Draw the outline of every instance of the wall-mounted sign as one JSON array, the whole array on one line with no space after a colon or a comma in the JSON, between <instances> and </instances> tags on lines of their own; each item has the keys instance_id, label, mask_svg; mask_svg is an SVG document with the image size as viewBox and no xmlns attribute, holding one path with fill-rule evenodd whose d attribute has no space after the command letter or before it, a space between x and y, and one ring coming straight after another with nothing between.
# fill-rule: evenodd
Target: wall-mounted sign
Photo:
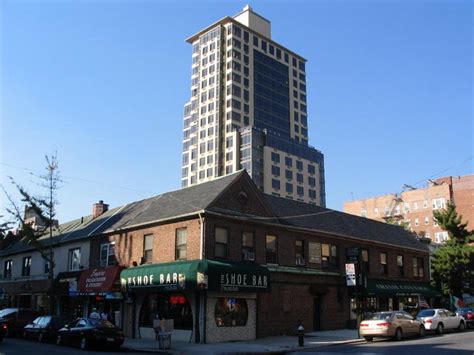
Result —
<instances>
[{"instance_id":1,"label":"wall-mounted sign","mask_svg":"<svg viewBox=\"0 0 474 355\"><path fill-rule=\"evenodd\" d=\"M313 242L309 242L308 245L309 257L308 261L311 263L321 264L321 243Z\"/></svg>"}]
</instances>

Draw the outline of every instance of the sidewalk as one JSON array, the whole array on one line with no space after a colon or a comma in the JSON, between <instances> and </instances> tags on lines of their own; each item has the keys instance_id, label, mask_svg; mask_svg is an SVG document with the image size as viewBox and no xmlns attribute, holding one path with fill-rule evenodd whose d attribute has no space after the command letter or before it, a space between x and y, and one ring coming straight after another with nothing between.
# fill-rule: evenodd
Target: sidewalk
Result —
<instances>
[{"instance_id":1,"label":"sidewalk","mask_svg":"<svg viewBox=\"0 0 474 355\"><path fill-rule=\"evenodd\" d=\"M215 354L245 352L257 353L274 352L284 352L303 349L297 345L297 336L278 336L258 339L253 341L244 341L220 343L208 344L197 344L180 341L171 341L171 350L159 350L157 341L150 339L138 339L126 338L123 347L129 350L145 352L160 352L176 354L189 353L198 353ZM357 334L357 330L353 330L343 329L344 330L323 331L307 333L305 339L305 349L331 345L342 344L362 341Z\"/></svg>"}]
</instances>

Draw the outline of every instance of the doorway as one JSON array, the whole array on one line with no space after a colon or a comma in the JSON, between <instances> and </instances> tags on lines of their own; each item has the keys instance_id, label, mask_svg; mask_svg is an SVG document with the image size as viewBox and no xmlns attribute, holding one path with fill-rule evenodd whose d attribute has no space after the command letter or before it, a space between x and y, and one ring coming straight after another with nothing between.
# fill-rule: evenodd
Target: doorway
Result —
<instances>
[{"instance_id":1,"label":"doorway","mask_svg":"<svg viewBox=\"0 0 474 355\"><path fill-rule=\"evenodd\" d=\"M321 316L322 304L321 306L322 300L322 296L320 295L316 295L313 300L313 330L316 331L320 331L321 329Z\"/></svg>"}]
</instances>

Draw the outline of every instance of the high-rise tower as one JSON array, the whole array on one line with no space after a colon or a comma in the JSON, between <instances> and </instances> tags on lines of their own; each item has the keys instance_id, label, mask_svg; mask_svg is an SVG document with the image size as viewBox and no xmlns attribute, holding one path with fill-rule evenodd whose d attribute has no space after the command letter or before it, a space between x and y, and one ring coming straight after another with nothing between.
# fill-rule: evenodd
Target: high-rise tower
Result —
<instances>
[{"instance_id":1,"label":"high-rise tower","mask_svg":"<svg viewBox=\"0 0 474 355\"><path fill-rule=\"evenodd\" d=\"M245 168L258 187L267 193L325 206L324 158L321 152L308 145L308 130L305 59L299 55L271 40L271 23L246 6L243 11L233 17L226 17L209 26L187 39L192 45L192 72L191 99L185 104L184 115L182 169L182 187L198 184Z\"/></svg>"}]
</instances>

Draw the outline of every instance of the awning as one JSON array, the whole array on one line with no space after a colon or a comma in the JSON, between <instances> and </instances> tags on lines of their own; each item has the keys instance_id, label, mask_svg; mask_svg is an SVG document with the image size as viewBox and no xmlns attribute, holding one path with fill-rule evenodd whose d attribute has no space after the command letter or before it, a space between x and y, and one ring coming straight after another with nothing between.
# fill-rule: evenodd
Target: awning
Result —
<instances>
[{"instance_id":1,"label":"awning","mask_svg":"<svg viewBox=\"0 0 474 355\"><path fill-rule=\"evenodd\" d=\"M239 292L251 292L266 291L270 289L270 272L264 267L258 264L251 262L230 263L205 259L203 260L179 261L169 263L153 264L140 266L126 269L122 271L120 276L123 289L134 289L155 288L161 291L171 291L204 289L212 291Z\"/></svg>"},{"instance_id":2,"label":"awning","mask_svg":"<svg viewBox=\"0 0 474 355\"><path fill-rule=\"evenodd\" d=\"M103 268L94 268L82 271L79 281L78 286L78 292L82 294L93 294L111 292L120 290L119 275L123 267L116 265L118 266L111 266Z\"/></svg>"},{"instance_id":3,"label":"awning","mask_svg":"<svg viewBox=\"0 0 474 355\"><path fill-rule=\"evenodd\" d=\"M16 295L27 294L47 294L50 290L52 282L48 279L39 279L41 280L33 279L28 279L26 280L19 280L0 282L0 288L2 289L4 294Z\"/></svg>"},{"instance_id":4,"label":"awning","mask_svg":"<svg viewBox=\"0 0 474 355\"><path fill-rule=\"evenodd\" d=\"M383 296L402 296L415 295L420 294L424 296L431 297L436 297L440 295L429 283L417 282L398 281L386 280L381 280L367 279L367 286L366 290L368 294L371 294Z\"/></svg>"},{"instance_id":5,"label":"awning","mask_svg":"<svg viewBox=\"0 0 474 355\"><path fill-rule=\"evenodd\" d=\"M60 295L68 295L72 296L77 294L77 287L78 281L82 272L83 271L71 271L67 272L60 272L57 276L54 281L54 290L55 294Z\"/></svg>"}]
</instances>

